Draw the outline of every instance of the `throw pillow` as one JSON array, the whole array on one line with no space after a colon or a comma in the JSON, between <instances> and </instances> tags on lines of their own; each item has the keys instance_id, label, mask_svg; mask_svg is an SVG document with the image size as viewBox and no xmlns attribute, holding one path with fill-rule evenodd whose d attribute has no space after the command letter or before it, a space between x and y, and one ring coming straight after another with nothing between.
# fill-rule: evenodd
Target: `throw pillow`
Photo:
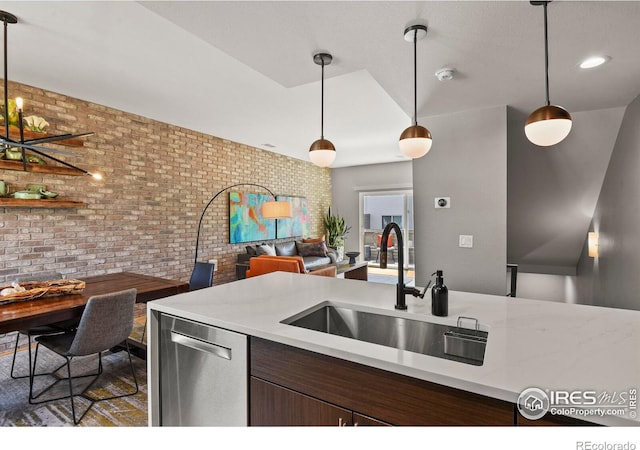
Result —
<instances>
[{"instance_id":1,"label":"throw pillow","mask_svg":"<svg viewBox=\"0 0 640 450\"><path fill-rule=\"evenodd\" d=\"M297 252L296 248L295 241L288 242L283 242L275 244L275 249L276 255L281 256L296 256Z\"/></svg>"},{"instance_id":2,"label":"throw pillow","mask_svg":"<svg viewBox=\"0 0 640 450\"><path fill-rule=\"evenodd\" d=\"M252 246L246 246L245 248L248 255L252 256L256 256L257 254L256 247Z\"/></svg>"},{"instance_id":3,"label":"throw pillow","mask_svg":"<svg viewBox=\"0 0 640 450\"><path fill-rule=\"evenodd\" d=\"M312 243L323 242L325 241L325 237L324 235L318 238L304 238L302 242L305 243Z\"/></svg>"},{"instance_id":4,"label":"throw pillow","mask_svg":"<svg viewBox=\"0 0 640 450\"><path fill-rule=\"evenodd\" d=\"M256 252L259 257L261 255L276 256L275 247L269 244L263 244L256 247Z\"/></svg>"},{"instance_id":5,"label":"throw pillow","mask_svg":"<svg viewBox=\"0 0 640 450\"><path fill-rule=\"evenodd\" d=\"M321 242L306 243L302 242L296 242L296 246L298 254L303 257L308 256L327 256L327 248L325 242L321 241Z\"/></svg>"}]
</instances>

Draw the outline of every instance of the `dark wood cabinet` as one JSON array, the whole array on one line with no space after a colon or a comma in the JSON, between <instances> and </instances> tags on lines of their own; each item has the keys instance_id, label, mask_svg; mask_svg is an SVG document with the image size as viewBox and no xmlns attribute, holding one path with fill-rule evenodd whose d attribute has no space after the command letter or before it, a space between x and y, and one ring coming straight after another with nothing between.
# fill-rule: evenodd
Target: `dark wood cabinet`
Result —
<instances>
[{"instance_id":1,"label":"dark wood cabinet","mask_svg":"<svg viewBox=\"0 0 640 450\"><path fill-rule=\"evenodd\" d=\"M253 377L250 379L250 426L339 426L352 424L352 412L348 410L308 396Z\"/></svg>"},{"instance_id":2,"label":"dark wood cabinet","mask_svg":"<svg viewBox=\"0 0 640 450\"><path fill-rule=\"evenodd\" d=\"M257 338L251 338L250 359L252 381L251 386L251 412L252 424L264 423L265 417L270 414L289 424L300 424L297 416L314 417L330 413L323 412L309 413L307 409L312 404L311 400L326 404L331 407L352 412L351 423L357 422L361 425L372 423L421 426L430 425L514 425L514 404L397 374L344 360ZM268 393L259 380L302 396L304 400L293 396L288 392L275 394L273 387ZM304 425L324 424L311 421ZM327 420L335 422L335 416L330 416ZM320 411L326 411L323 404Z\"/></svg>"}]
</instances>

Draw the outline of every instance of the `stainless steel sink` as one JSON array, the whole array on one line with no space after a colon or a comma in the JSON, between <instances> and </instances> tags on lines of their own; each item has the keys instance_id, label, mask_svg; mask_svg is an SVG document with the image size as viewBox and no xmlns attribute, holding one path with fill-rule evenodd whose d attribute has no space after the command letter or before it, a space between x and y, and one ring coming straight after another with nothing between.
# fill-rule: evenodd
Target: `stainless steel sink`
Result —
<instances>
[{"instance_id":1,"label":"stainless steel sink","mask_svg":"<svg viewBox=\"0 0 640 450\"><path fill-rule=\"evenodd\" d=\"M479 366L483 364L488 336L488 332L461 327L459 319L457 327L358 310L344 306L332 305L325 302L310 309L283 320L282 323L307 329L395 348Z\"/></svg>"}]
</instances>

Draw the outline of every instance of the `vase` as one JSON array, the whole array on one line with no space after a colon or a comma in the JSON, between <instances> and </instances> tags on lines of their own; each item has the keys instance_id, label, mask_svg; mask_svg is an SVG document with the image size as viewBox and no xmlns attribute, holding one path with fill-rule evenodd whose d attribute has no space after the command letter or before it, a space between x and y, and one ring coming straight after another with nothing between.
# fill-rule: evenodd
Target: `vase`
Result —
<instances>
[{"instance_id":1,"label":"vase","mask_svg":"<svg viewBox=\"0 0 640 450\"><path fill-rule=\"evenodd\" d=\"M345 248L343 243L342 245L338 245L336 246L337 256L337 261L342 261L344 258L344 254Z\"/></svg>"}]
</instances>

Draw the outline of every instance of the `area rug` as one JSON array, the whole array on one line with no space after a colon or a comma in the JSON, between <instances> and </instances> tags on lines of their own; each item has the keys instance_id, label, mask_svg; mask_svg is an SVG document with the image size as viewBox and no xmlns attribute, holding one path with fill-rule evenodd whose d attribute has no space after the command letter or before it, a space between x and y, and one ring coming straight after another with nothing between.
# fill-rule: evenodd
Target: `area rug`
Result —
<instances>
[{"instance_id":1,"label":"area rug","mask_svg":"<svg viewBox=\"0 0 640 450\"><path fill-rule=\"evenodd\" d=\"M28 404L29 377L14 379L10 377L13 350L0 354L0 426L10 427L30 426L51 427L74 426L71 414L71 405L69 399L54 400L34 405ZM139 386L139 392L131 396L94 403L78 426L88 427L105 426L117 426L136 427L147 426L147 394L146 361L133 356L133 362ZM103 373L94 384L89 394L96 397L119 395L135 390L135 385L132 378L126 351L103 352ZM62 358L41 346L38 357L38 373L54 369L64 362ZM96 372L98 362L97 355L73 359L72 366L72 376ZM16 375L26 375L28 371L28 354L26 346L19 350L16 361ZM68 383L60 382L56 386L40 398L45 399L68 394ZM36 377L34 392L38 393L56 379L46 375ZM80 397L76 397L76 416L82 414L89 405L88 401ZM87 381L75 380L74 391L86 385ZM58 374L66 376L66 367Z\"/></svg>"}]
</instances>

